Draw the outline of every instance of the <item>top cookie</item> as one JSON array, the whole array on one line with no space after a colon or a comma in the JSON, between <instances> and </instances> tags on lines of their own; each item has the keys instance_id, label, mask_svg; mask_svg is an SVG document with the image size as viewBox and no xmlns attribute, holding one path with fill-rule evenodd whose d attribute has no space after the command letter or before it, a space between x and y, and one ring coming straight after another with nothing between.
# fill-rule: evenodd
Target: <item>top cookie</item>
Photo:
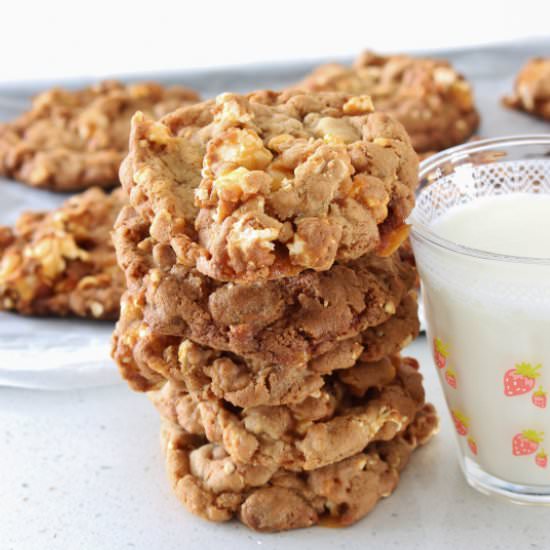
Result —
<instances>
[{"instance_id":1,"label":"top cookie","mask_svg":"<svg viewBox=\"0 0 550 550\"><path fill-rule=\"evenodd\" d=\"M117 183L119 166L127 150L130 120L131 116L139 109L157 118L185 104L198 101L199 97L194 91L180 86L166 88L154 83L142 83L127 85L113 81L107 81L78 91L69 91L56 88L38 95L34 100L31 109L12 122L0 126L0 174L26 183L32 186L61 191L85 189L91 186L111 187Z\"/></svg>"},{"instance_id":2,"label":"top cookie","mask_svg":"<svg viewBox=\"0 0 550 550\"><path fill-rule=\"evenodd\" d=\"M504 98L504 104L508 106L516 109L525 111L550 121L550 57L546 58L534 58L528 61L519 73L515 81L514 92L512 96Z\"/></svg>"},{"instance_id":3,"label":"top cookie","mask_svg":"<svg viewBox=\"0 0 550 550\"><path fill-rule=\"evenodd\" d=\"M370 97L339 93L257 92L246 96L223 94L215 100L180 109L156 123L139 113L133 117L129 155L121 166L121 183L129 192L130 202L150 225L150 235L159 242L170 244L180 264L197 267L200 272L217 280L246 282L293 276L306 269L328 270L335 261L350 261L372 251L387 256L407 237L404 221L412 208L417 180L417 158L402 125L386 114L374 113Z\"/></svg>"},{"instance_id":4,"label":"top cookie","mask_svg":"<svg viewBox=\"0 0 550 550\"><path fill-rule=\"evenodd\" d=\"M441 60L409 57L405 55L393 56L382 56L369 52L364 52L351 67L335 64L320 66L298 84L297 88L312 91L338 91L356 94L370 94L377 110L389 113L399 120L410 135L413 146L418 153L443 149L464 142L476 129L479 123L479 116L475 108L471 87L461 74L456 72L448 62Z\"/></svg>"}]
</instances>

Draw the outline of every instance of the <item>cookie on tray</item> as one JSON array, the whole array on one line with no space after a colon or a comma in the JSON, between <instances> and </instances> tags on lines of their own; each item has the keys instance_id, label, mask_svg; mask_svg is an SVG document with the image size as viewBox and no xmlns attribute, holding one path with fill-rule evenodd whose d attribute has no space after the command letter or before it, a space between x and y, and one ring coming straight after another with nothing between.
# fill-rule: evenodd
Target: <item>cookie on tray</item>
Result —
<instances>
[{"instance_id":1,"label":"cookie on tray","mask_svg":"<svg viewBox=\"0 0 550 550\"><path fill-rule=\"evenodd\" d=\"M479 116L475 107L473 94L470 84L447 62L443 60L411 57L406 55L384 56L367 51L358 57L352 67L337 64L321 65L295 87L311 91L337 91L349 93L370 95L377 110L391 114L403 124L411 139L413 146L418 153L441 150L464 142L473 134L479 124Z\"/></svg>"},{"instance_id":2,"label":"cookie on tray","mask_svg":"<svg viewBox=\"0 0 550 550\"><path fill-rule=\"evenodd\" d=\"M127 151L131 116L139 110L157 118L181 106L198 101L200 97L193 91L182 86L164 87L155 83L124 84L114 81L106 81L80 90L70 91L56 88L38 95L33 101L31 109L13 121L0 125L0 175L21 181L31 186L59 191L72 191L85 189L92 186L111 187L117 184L119 166Z\"/></svg>"},{"instance_id":3,"label":"cookie on tray","mask_svg":"<svg viewBox=\"0 0 550 550\"><path fill-rule=\"evenodd\" d=\"M509 107L527 112L544 119L550 120L550 57L543 57L530 59L521 70L516 79L514 87L514 93L510 96L503 99L504 104Z\"/></svg>"},{"instance_id":4,"label":"cookie on tray","mask_svg":"<svg viewBox=\"0 0 550 550\"><path fill-rule=\"evenodd\" d=\"M382 256L390 255L407 236L406 218L412 208L417 180L417 158L402 125L386 114L374 112L370 98L342 93L258 92L245 96L224 93L215 100L180 109L156 122L139 113L133 117L129 154L121 168L121 183L128 192L130 203L149 225L148 232L159 243L170 246L178 264L194 267L203 274L220 281L247 282L270 280L296 275L306 270L325 271L337 261L351 261L372 252Z\"/></svg>"},{"instance_id":5,"label":"cookie on tray","mask_svg":"<svg viewBox=\"0 0 550 550\"><path fill-rule=\"evenodd\" d=\"M123 298L121 316L114 337L114 357L134 387L145 389L159 380L159 375L151 372L138 357L139 350L153 342L160 346L188 339L200 345L237 354L248 360L281 365L300 365L329 350L342 340L356 336L369 328L380 325L395 315L402 301L413 291L416 279L416 270L409 262L402 260L398 251L386 258L369 255L345 264L336 264L329 271L317 272L309 270L296 276L257 283L238 284L215 281L193 268L179 263L170 245L158 243L149 236L149 227L131 207L125 207L117 220L114 237L119 263L125 272L129 290Z\"/></svg>"},{"instance_id":6,"label":"cookie on tray","mask_svg":"<svg viewBox=\"0 0 550 550\"><path fill-rule=\"evenodd\" d=\"M38 316L66 316L71 315L96 319L117 319L119 312L120 298L125 288L123 272L118 267L110 234L115 220L126 199L121 188L109 195L98 188L94 188L70 198L59 208L49 212L28 212L21 215L14 228L0 227L0 309Z\"/></svg>"},{"instance_id":7,"label":"cookie on tray","mask_svg":"<svg viewBox=\"0 0 550 550\"><path fill-rule=\"evenodd\" d=\"M369 513L381 498L389 496L397 486L400 473L407 464L414 449L428 441L438 428L437 415L431 405L424 405L405 430L390 440L371 443L359 452L341 461L307 472L294 473L283 469L275 470L260 466L253 466L233 461L221 445L209 443L204 437L187 432L177 424L164 421L161 436L168 474L176 495L191 512L212 521L226 521L235 517L254 530L271 532L308 527L319 523L334 526L346 526L354 523Z\"/></svg>"}]
</instances>

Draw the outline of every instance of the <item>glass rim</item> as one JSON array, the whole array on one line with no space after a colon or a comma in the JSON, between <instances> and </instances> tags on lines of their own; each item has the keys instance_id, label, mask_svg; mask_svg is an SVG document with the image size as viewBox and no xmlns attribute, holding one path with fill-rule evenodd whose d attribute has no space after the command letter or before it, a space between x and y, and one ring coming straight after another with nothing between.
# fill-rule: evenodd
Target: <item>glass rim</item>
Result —
<instances>
[{"instance_id":1,"label":"glass rim","mask_svg":"<svg viewBox=\"0 0 550 550\"><path fill-rule=\"evenodd\" d=\"M467 158L470 154L492 151L499 147L512 147L530 145L550 145L550 134L523 134L491 138L470 142L450 148L435 154L420 163L419 170L419 177L420 181L433 171L448 162L454 163L462 158ZM427 225L416 219L415 212L416 206L409 216L407 220L411 227L411 237L431 245L447 251L484 260L539 265L550 265L550 258L532 257L501 254L460 244L439 235ZM420 189L418 195L422 194L426 188Z\"/></svg>"}]
</instances>

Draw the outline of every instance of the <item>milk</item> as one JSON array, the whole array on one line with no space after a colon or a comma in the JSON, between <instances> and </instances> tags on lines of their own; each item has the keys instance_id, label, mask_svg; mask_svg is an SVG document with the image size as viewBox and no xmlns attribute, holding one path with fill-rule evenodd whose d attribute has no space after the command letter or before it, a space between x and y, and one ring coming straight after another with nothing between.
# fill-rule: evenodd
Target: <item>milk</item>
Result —
<instances>
[{"instance_id":1,"label":"milk","mask_svg":"<svg viewBox=\"0 0 550 550\"><path fill-rule=\"evenodd\" d=\"M550 258L550 195L542 195L530 193L517 193L482 197L461 206L451 208L433 222L431 227L438 235L462 245L501 254L537 258Z\"/></svg>"},{"instance_id":2,"label":"milk","mask_svg":"<svg viewBox=\"0 0 550 550\"><path fill-rule=\"evenodd\" d=\"M505 482L529 486L532 491L539 487L542 493L550 493L550 468L546 454L550 452L550 401L545 391L550 391L550 266L542 262L500 261L450 251L415 238L413 233L413 245L421 277L429 338L444 392L454 421L463 460L462 465L467 472L479 469ZM506 195L484 196L449 208L430 223L429 228L437 235L463 246L500 254L533 258L550 258L550 195L531 193L515 193Z\"/></svg>"}]
</instances>

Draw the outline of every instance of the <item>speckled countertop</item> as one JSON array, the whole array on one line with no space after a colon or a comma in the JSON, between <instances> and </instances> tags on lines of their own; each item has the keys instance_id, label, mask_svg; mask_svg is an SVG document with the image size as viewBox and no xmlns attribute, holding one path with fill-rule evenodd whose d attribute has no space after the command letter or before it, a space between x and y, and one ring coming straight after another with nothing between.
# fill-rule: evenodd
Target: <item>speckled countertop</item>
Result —
<instances>
[{"instance_id":1,"label":"speckled countertop","mask_svg":"<svg viewBox=\"0 0 550 550\"><path fill-rule=\"evenodd\" d=\"M45 392L0 388L0 549L5 550L37 550L162 549L209 549L240 550L252 548L295 550L322 549L435 549L469 550L481 548L502 549L545 549L550 547L549 509L515 505L481 495L466 485L455 457L454 436L425 340L421 337L407 352L422 361L428 396L442 412L442 426L439 435L427 446L415 454L395 494L384 501L364 520L347 529L316 528L273 535L258 535L235 523L210 524L189 514L171 493L165 474L159 443L159 422L156 412L144 396L130 392L125 385L68 392Z\"/></svg>"}]
</instances>

